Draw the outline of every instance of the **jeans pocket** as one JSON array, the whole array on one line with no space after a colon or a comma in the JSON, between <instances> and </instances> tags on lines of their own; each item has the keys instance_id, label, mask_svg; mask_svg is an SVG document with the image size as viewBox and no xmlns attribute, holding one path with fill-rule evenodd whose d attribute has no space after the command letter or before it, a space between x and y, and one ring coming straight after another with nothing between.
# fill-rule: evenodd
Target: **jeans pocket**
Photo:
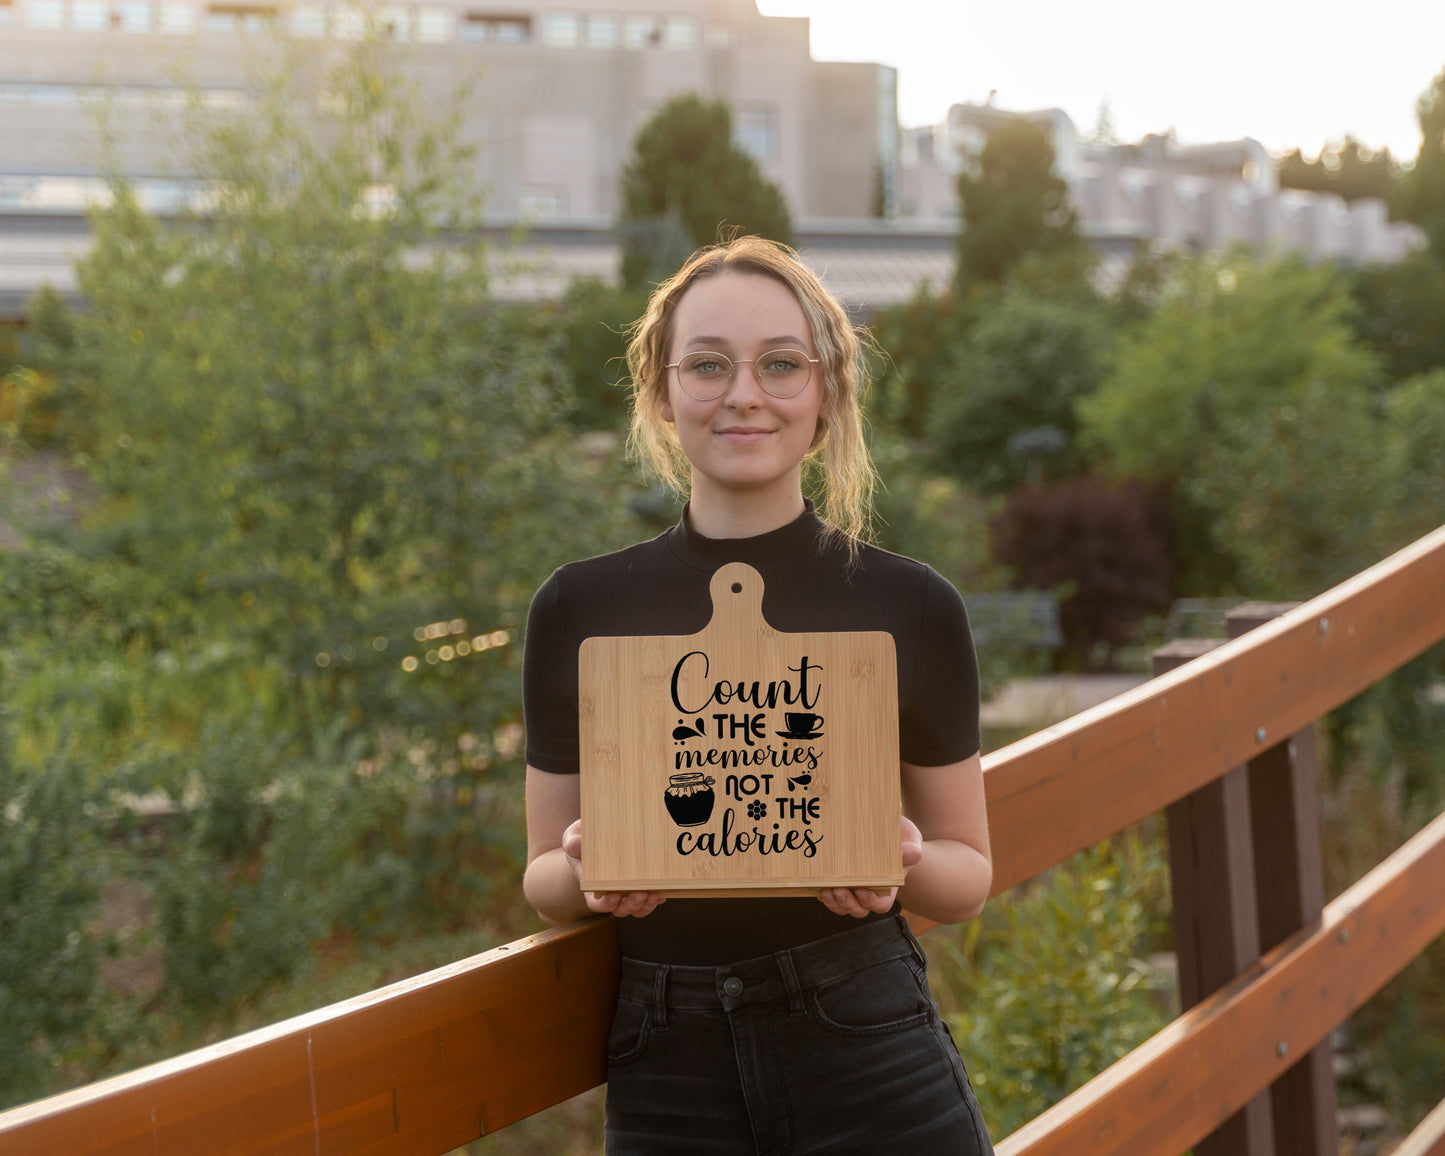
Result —
<instances>
[{"instance_id":1,"label":"jeans pocket","mask_svg":"<svg viewBox=\"0 0 1445 1156\"><path fill-rule=\"evenodd\" d=\"M634 1061L644 1053L652 1035L652 1017L648 1006L637 1001L622 999L617 1004L608 1039L608 1066L617 1066Z\"/></svg>"},{"instance_id":2,"label":"jeans pocket","mask_svg":"<svg viewBox=\"0 0 1445 1156\"><path fill-rule=\"evenodd\" d=\"M864 968L847 976L818 985L810 991L808 1003L810 1016L824 1029L842 1035L874 1035L905 1030L928 1022L932 1011L931 997L923 986L916 967L909 959L896 959Z\"/></svg>"}]
</instances>

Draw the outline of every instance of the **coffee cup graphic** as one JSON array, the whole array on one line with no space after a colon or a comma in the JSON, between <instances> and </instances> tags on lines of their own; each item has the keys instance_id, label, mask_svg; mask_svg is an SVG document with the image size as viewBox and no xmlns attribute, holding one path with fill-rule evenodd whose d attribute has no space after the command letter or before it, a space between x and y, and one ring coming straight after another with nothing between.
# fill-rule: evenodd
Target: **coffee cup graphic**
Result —
<instances>
[{"instance_id":1,"label":"coffee cup graphic","mask_svg":"<svg viewBox=\"0 0 1445 1156\"><path fill-rule=\"evenodd\" d=\"M776 732L780 737L792 739L810 739L820 737L822 733L820 729L824 716L808 712L784 712L784 718L788 730Z\"/></svg>"}]
</instances>

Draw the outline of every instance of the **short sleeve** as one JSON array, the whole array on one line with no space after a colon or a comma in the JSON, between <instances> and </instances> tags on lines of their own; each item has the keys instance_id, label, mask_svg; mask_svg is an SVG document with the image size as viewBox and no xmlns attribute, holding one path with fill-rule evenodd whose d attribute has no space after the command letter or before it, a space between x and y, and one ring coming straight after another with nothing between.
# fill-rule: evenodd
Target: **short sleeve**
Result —
<instances>
[{"instance_id":1,"label":"short sleeve","mask_svg":"<svg viewBox=\"0 0 1445 1156\"><path fill-rule=\"evenodd\" d=\"M523 681L527 765L550 773L577 774L580 768L577 698L578 694L577 644L569 636L562 603L562 575L556 571L536 592L529 609L525 639Z\"/></svg>"},{"instance_id":2,"label":"short sleeve","mask_svg":"<svg viewBox=\"0 0 1445 1156\"><path fill-rule=\"evenodd\" d=\"M931 568L927 569L916 633L908 656L900 655L900 668L907 662L908 670L900 669L900 754L903 761L920 766L942 766L961 761L980 751L979 676L977 657L964 602L952 584Z\"/></svg>"}]
</instances>

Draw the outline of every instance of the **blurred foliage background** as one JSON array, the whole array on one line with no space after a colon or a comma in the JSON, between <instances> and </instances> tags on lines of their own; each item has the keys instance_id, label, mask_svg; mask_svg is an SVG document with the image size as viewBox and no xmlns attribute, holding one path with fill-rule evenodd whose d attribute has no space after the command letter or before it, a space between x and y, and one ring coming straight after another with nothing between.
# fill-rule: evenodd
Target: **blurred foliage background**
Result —
<instances>
[{"instance_id":1,"label":"blurred foliage background","mask_svg":"<svg viewBox=\"0 0 1445 1156\"><path fill-rule=\"evenodd\" d=\"M41 293L23 330L0 333L0 598L0 1106L104 1076L442 964L536 929L522 898L520 638L531 592L556 564L655 533L678 513L623 461L625 335L654 280L676 266L712 219L786 240L792 227L778 191L729 151L727 107L683 97L643 128L625 178L624 268L542 305L509 305L491 282L454 108L421 108L395 48L378 38L329 58L276 56L244 114L190 110L178 145L205 187L204 212L162 222L140 211L120 171L79 272L85 309ZM1445 508L1445 170L1438 130L1410 169L1341 145L1342 167L1426 226L1432 246L1393 268L1345 268L1256 253L1138 255L1122 280L1104 285L1051 174L1051 145L1022 121L991 143L959 183L964 216L956 283L868 318L876 340L869 432L882 477L878 541L931 563L975 600L986 694L1036 672L1144 671L1179 599L1306 599L1436 526ZM929 936L935 982L999 1137L1099 1070L1165 1022L1170 996L1155 961L1169 947L1167 874L1158 824L1143 824L993 904L979 922ZM1323 723L1330 893L1340 890L1441 808L1445 779L1445 652L1439 646ZM1445 1082L1445 962L1438 944L1351 1025L1365 1063L1357 1092L1416 1119ZM594 1151L599 1137L595 1096L473 1146L475 1151ZM1419 105L1423 127L1445 115L1445 72ZM1058 638L1008 606L1057 606ZM717 208L712 171L741 182ZM1298 157L1298 181L1326 179Z\"/></svg>"}]
</instances>

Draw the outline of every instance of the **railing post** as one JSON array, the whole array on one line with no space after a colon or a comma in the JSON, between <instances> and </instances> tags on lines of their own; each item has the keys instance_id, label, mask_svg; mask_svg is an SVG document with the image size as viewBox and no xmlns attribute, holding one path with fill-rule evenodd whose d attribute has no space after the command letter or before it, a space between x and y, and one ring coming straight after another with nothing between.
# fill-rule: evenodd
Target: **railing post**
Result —
<instances>
[{"instance_id":1,"label":"railing post","mask_svg":"<svg viewBox=\"0 0 1445 1156\"><path fill-rule=\"evenodd\" d=\"M1301 928L1318 923L1325 903L1314 730L1312 726L1269 747L1248 763L1248 773L1260 945L1266 952ZM1270 1086L1276 1156L1337 1156L1338 1140L1332 1049L1328 1036ZM1226 614L1226 629L1231 640L1293 608L1294 603L1249 603Z\"/></svg>"},{"instance_id":2,"label":"railing post","mask_svg":"<svg viewBox=\"0 0 1445 1156\"><path fill-rule=\"evenodd\" d=\"M1181 1009L1190 1009L1232 979L1260 956L1260 946L1248 770L1239 766L1166 808L1173 900L1173 924L1178 965ZM1271 1095L1262 1092L1194 1147L1195 1156L1275 1156ZM1154 652L1154 674L1160 675L1219 646L1223 639L1179 639Z\"/></svg>"}]
</instances>

